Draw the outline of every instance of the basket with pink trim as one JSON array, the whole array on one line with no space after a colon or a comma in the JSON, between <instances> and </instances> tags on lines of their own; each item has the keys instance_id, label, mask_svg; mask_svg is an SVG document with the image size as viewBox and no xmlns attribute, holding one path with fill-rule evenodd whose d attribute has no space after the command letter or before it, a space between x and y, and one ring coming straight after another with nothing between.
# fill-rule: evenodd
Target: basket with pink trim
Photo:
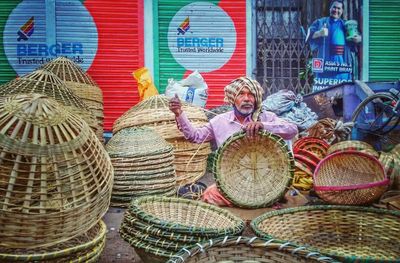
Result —
<instances>
[{"instance_id":1,"label":"basket with pink trim","mask_svg":"<svg viewBox=\"0 0 400 263\"><path fill-rule=\"evenodd\" d=\"M379 199L382 194L386 191L389 181L381 164L374 156L356 151L349 150L335 153L327 156L319 163L313 175L314 184L314 188L319 197L328 203L332 204L357 205L369 204Z\"/></svg>"}]
</instances>

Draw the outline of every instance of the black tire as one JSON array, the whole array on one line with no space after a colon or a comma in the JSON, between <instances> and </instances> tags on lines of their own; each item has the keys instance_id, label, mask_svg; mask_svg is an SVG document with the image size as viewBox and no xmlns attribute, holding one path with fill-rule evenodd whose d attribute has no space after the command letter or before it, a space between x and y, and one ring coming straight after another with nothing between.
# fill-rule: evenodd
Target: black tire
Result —
<instances>
[{"instance_id":1,"label":"black tire","mask_svg":"<svg viewBox=\"0 0 400 263\"><path fill-rule=\"evenodd\" d=\"M394 106L392 104L393 100L397 102L398 99L390 93L385 93L381 92L369 96L360 103L355 110L352 116L352 120L354 123L354 128L358 129L366 133L371 133L377 135L383 135L388 133L394 129L398 125L400 121L400 116L393 111ZM373 119L367 119L367 115L373 111L375 118Z\"/></svg>"}]
</instances>

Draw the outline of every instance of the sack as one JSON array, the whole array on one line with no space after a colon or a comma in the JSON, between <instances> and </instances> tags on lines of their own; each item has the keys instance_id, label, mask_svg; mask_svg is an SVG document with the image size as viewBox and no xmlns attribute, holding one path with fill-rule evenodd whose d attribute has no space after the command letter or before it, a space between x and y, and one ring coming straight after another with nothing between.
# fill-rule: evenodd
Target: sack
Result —
<instances>
[{"instance_id":1,"label":"sack","mask_svg":"<svg viewBox=\"0 0 400 263\"><path fill-rule=\"evenodd\" d=\"M135 79L138 83L139 101L141 101L154 95L158 95L159 94L157 89L154 84L153 85L152 79L147 68L146 67L142 67L133 72L132 74Z\"/></svg>"},{"instance_id":2,"label":"sack","mask_svg":"<svg viewBox=\"0 0 400 263\"><path fill-rule=\"evenodd\" d=\"M166 88L165 95L170 98L175 96L176 93L181 100L204 108L206 104L208 96L208 92L207 91L208 87L203 78L197 71L192 72L187 78L180 81L176 81L172 78L168 80L168 84Z\"/></svg>"}]
</instances>

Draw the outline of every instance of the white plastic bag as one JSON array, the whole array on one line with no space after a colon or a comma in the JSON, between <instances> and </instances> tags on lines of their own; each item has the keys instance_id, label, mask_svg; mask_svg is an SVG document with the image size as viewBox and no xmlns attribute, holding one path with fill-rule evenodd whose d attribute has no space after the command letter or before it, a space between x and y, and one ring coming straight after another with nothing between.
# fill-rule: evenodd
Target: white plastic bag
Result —
<instances>
[{"instance_id":1,"label":"white plastic bag","mask_svg":"<svg viewBox=\"0 0 400 263\"><path fill-rule=\"evenodd\" d=\"M172 78L168 80L168 84L166 88L165 95L168 97L173 97L176 93L181 100L204 108L206 104L208 95L207 91L208 87L203 78L198 71L194 71L194 72L190 74L187 78L180 81L176 81Z\"/></svg>"}]
</instances>

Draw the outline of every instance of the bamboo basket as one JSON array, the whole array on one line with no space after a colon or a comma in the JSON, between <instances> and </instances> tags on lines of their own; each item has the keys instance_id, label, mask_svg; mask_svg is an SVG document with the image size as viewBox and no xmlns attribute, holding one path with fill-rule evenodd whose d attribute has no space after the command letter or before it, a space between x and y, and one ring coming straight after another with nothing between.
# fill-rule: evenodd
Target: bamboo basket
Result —
<instances>
[{"instance_id":1,"label":"bamboo basket","mask_svg":"<svg viewBox=\"0 0 400 263\"><path fill-rule=\"evenodd\" d=\"M320 159L324 158L327 154L328 148L329 148L329 144L325 141L322 139L317 138L313 137L304 137L295 141L293 148L294 153L301 149L309 151L313 153L319 157Z\"/></svg>"},{"instance_id":2,"label":"bamboo basket","mask_svg":"<svg viewBox=\"0 0 400 263\"><path fill-rule=\"evenodd\" d=\"M316 250L324 254L345 262L400 262L400 246L398 245L400 241L400 212L390 210L351 206L306 206L304 207L291 208L268 212L256 218L251 222L251 226L257 235L266 238L270 238L283 241L288 240L300 246L306 246L312 250Z\"/></svg>"},{"instance_id":3,"label":"bamboo basket","mask_svg":"<svg viewBox=\"0 0 400 263\"><path fill-rule=\"evenodd\" d=\"M35 93L42 94L54 99L66 107L69 111L82 117L96 134L97 130L97 125L96 120L89 108L62 80L52 73L46 70L37 70L0 86L0 96L8 96L18 94L30 94Z\"/></svg>"},{"instance_id":4,"label":"bamboo basket","mask_svg":"<svg viewBox=\"0 0 400 263\"><path fill-rule=\"evenodd\" d=\"M365 142L361 141L358 141L352 140L350 141L342 141L334 144L329 147L327 151L327 155L340 151L344 151L349 150L357 151L365 153L372 155L377 158L379 157L379 153L369 144Z\"/></svg>"},{"instance_id":5,"label":"bamboo basket","mask_svg":"<svg viewBox=\"0 0 400 263\"><path fill-rule=\"evenodd\" d=\"M88 125L80 117L69 112L61 105L55 101L40 94L22 94L9 97L0 97L0 170L0 224L3 228L0 232L0 238L2 246L10 248L24 248L29 249L52 246L82 234L95 225L108 209L111 193L113 174L111 162L104 148Z\"/></svg>"},{"instance_id":6,"label":"bamboo basket","mask_svg":"<svg viewBox=\"0 0 400 263\"><path fill-rule=\"evenodd\" d=\"M219 148L215 156L213 170L217 185L224 196L234 204L240 207L250 208L265 207L270 205L281 198L286 190L292 178L294 170L294 161L293 156L287 145L281 137L267 132L260 132L259 135L252 138L247 136L244 132L240 132L233 135L224 142Z\"/></svg>"},{"instance_id":7,"label":"bamboo basket","mask_svg":"<svg viewBox=\"0 0 400 263\"><path fill-rule=\"evenodd\" d=\"M266 239L254 237L231 237L227 236L222 238L213 239L201 244L197 244L191 247L183 249L168 260L167 263L211 263L224 262L228 263L239 262L246 262L250 263L261 262L283 262L287 263L308 262L328 262L333 263L338 261L306 248L297 246L288 242L285 243L270 239Z\"/></svg>"},{"instance_id":8,"label":"bamboo basket","mask_svg":"<svg viewBox=\"0 0 400 263\"><path fill-rule=\"evenodd\" d=\"M27 249L5 249L0 247L0 263L21 262L31 262L52 263L73 262L71 263L86 262L97 262L104 248L106 240L106 225L101 219L97 224L85 233L65 242L59 244L45 249L35 249L31 250Z\"/></svg>"},{"instance_id":9,"label":"bamboo basket","mask_svg":"<svg viewBox=\"0 0 400 263\"><path fill-rule=\"evenodd\" d=\"M159 134L163 138L174 146L174 154L175 158L174 162L177 178L177 185L183 185L193 183L203 176L206 170L207 162L207 157L211 150L209 143L195 144L187 141L177 127L174 114L169 109L169 99L164 95L155 95L139 103L126 112L118 119L114 122L113 129L113 133L116 134L121 130L128 127L146 127L151 128ZM202 109L183 102L182 108L191 122L195 127L199 127L207 123L207 119Z\"/></svg>"},{"instance_id":10,"label":"bamboo basket","mask_svg":"<svg viewBox=\"0 0 400 263\"><path fill-rule=\"evenodd\" d=\"M108 141L106 149L110 156L114 169L114 179L112 203L113 206L120 206L127 207L131 199L142 196L144 191L149 195L172 195L176 192L170 189L175 189L176 181L176 175L173 162L174 161L173 146L162 138L156 132L149 128L143 127L129 127L121 130ZM117 196L132 197L129 199L124 197L125 203ZM113 197L115 192L117 198ZM137 192L141 192L138 196Z\"/></svg>"},{"instance_id":11,"label":"bamboo basket","mask_svg":"<svg viewBox=\"0 0 400 263\"><path fill-rule=\"evenodd\" d=\"M319 197L330 204L357 205L368 204L379 199L381 195L385 192L390 182L386 175L382 166L376 158L370 155L356 151L344 151L337 152L328 156L319 163L313 175L314 188Z\"/></svg>"},{"instance_id":12,"label":"bamboo basket","mask_svg":"<svg viewBox=\"0 0 400 263\"><path fill-rule=\"evenodd\" d=\"M42 66L41 69L47 70L53 73L65 82L66 86L67 86L79 97L87 104L89 109L93 114L97 121L97 130L96 134L101 141L104 142L103 133L103 123L104 119L103 108L103 97L102 90L98 86L94 80L78 65L71 60L65 57L60 56Z\"/></svg>"}]
</instances>

